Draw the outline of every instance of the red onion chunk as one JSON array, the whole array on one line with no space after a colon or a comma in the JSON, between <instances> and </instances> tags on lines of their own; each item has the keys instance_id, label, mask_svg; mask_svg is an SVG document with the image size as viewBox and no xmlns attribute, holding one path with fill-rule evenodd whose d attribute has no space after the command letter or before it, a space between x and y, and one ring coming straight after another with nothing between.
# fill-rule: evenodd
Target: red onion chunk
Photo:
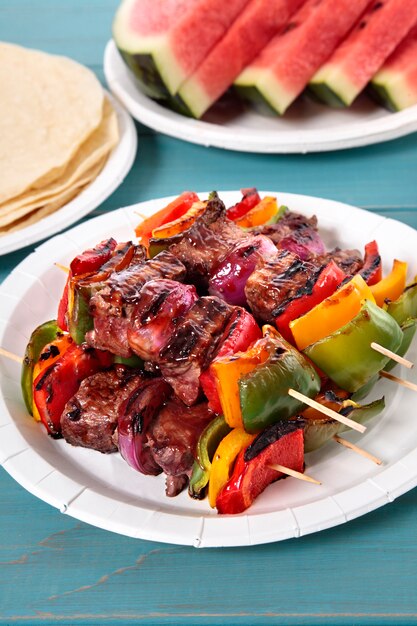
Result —
<instances>
[{"instance_id":1,"label":"red onion chunk","mask_svg":"<svg viewBox=\"0 0 417 626\"><path fill-rule=\"evenodd\" d=\"M287 250L296 254L302 260L307 260L313 255L320 255L325 254L325 247L317 231L312 228L305 228L285 237L277 244L277 248L283 250Z\"/></svg>"},{"instance_id":2,"label":"red onion chunk","mask_svg":"<svg viewBox=\"0 0 417 626\"><path fill-rule=\"evenodd\" d=\"M160 352L166 345L170 339L178 321L191 307L197 299L195 286L182 284L172 280L161 279L150 281L144 285L140 293L139 300L134 309L128 330L128 341L131 348L135 353L145 360L150 361L157 359Z\"/></svg>"},{"instance_id":3,"label":"red onion chunk","mask_svg":"<svg viewBox=\"0 0 417 626\"><path fill-rule=\"evenodd\" d=\"M230 304L244 307L247 303L245 293L245 286L249 277L253 272L259 260L276 254L276 247L270 239L262 235L251 236L238 243L233 249L216 268L209 281L209 293L223 299Z\"/></svg>"},{"instance_id":4,"label":"red onion chunk","mask_svg":"<svg viewBox=\"0 0 417 626\"><path fill-rule=\"evenodd\" d=\"M155 461L147 442L147 431L149 426L172 391L169 385L160 378L142 381L123 404L118 417L118 446L121 455L131 467L146 475L158 475L162 471L160 466Z\"/></svg>"}]
</instances>

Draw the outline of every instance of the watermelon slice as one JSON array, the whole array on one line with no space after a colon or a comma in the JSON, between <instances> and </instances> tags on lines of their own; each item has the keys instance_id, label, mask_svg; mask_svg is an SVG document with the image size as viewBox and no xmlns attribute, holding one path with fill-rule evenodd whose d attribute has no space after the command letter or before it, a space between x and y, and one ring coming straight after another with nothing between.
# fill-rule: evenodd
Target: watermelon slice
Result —
<instances>
[{"instance_id":1,"label":"watermelon slice","mask_svg":"<svg viewBox=\"0 0 417 626\"><path fill-rule=\"evenodd\" d=\"M412 30L390 57L374 77L371 83L371 90L386 107L394 111L398 111L417 104L417 25Z\"/></svg>"},{"instance_id":2,"label":"watermelon slice","mask_svg":"<svg viewBox=\"0 0 417 626\"><path fill-rule=\"evenodd\" d=\"M281 116L303 90L315 72L329 57L369 4L370 0L308 0L294 16L284 31L276 36L253 62L240 75L234 84L239 94L257 104L268 105Z\"/></svg>"},{"instance_id":3,"label":"watermelon slice","mask_svg":"<svg viewBox=\"0 0 417 626\"><path fill-rule=\"evenodd\" d=\"M334 106L349 106L372 78L388 57L407 34L417 21L417 2L408 0L374 0L369 8L350 34L330 58L314 76L309 87L320 100Z\"/></svg>"},{"instance_id":4,"label":"watermelon slice","mask_svg":"<svg viewBox=\"0 0 417 626\"><path fill-rule=\"evenodd\" d=\"M242 70L260 51L276 33L286 25L291 16L305 0L252 0L229 29L227 33L200 65L197 70L180 88L177 101L182 109L197 118L201 117L208 108L227 90Z\"/></svg>"},{"instance_id":5,"label":"watermelon slice","mask_svg":"<svg viewBox=\"0 0 417 626\"><path fill-rule=\"evenodd\" d=\"M122 56L139 81L143 90L150 96L156 98L166 98L175 93L182 82L191 75L212 48L221 38L245 6L249 0L175 0L124 0L116 13L113 25L113 37Z\"/></svg>"}]
</instances>

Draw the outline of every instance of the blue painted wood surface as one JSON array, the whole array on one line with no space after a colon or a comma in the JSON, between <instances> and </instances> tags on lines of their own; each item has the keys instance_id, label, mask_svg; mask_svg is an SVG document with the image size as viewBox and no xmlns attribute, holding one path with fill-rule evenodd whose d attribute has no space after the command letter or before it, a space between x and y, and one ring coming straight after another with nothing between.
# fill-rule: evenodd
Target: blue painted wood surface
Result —
<instances>
[{"instance_id":1,"label":"blue painted wood surface","mask_svg":"<svg viewBox=\"0 0 417 626\"><path fill-rule=\"evenodd\" d=\"M304 538L252 548L201 550L141 541L111 534L64 516L51 507L29 495L1 469L0 474L0 623L189 624L408 624L417 623L417 489L406 494L392 504L345 525ZM345 152L300 156L238 154L195 146L155 134L138 124L140 144L136 163L123 185L94 214L150 198L176 193L184 189L233 189L248 185L320 196L348 202L397 219L417 228L417 135L388 143ZM118 0L0 0L0 39L71 56L91 67L102 80L102 55ZM0 280L32 250L28 248L0 258Z\"/></svg>"}]
</instances>

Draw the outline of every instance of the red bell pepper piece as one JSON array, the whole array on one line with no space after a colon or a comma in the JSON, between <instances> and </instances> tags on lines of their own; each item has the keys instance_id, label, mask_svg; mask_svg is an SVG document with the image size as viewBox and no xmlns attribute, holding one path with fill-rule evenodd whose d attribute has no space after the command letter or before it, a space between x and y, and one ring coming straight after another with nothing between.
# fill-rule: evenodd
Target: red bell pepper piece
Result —
<instances>
[{"instance_id":1,"label":"red bell pepper piece","mask_svg":"<svg viewBox=\"0 0 417 626\"><path fill-rule=\"evenodd\" d=\"M189 210L194 203L200 201L197 193L186 191L165 207L148 218L143 220L135 229L136 236L140 239L140 243L145 246L148 247L153 230L163 225L180 218Z\"/></svg>"},{"instance_id":2,"label":"red bell pepper piece","mask_svg":"<svg viewBox=\"0 0 417 626\"><path fill-rule=\"evenodd\" d=\"M346 277L346 274L338 267L334 261L330 261L330 263L321 271L315 284L314 285L310 294L305 294L291 301L282 313L275 319L275 323L278 329L284 338L294 345L294 340L289 326L290 322L300 317L334 293L338 287Z\"/></svg>"},{"instance_id":3,"label":"red bell pepper piece","mask_svg":"<svg viewBox=\"0 0 417 626\"><path fill-rule=\"evenodd\" d=\"M229 356L241 351L246 351L251 344L262 337L262 333L253 316L244 309L240 307L236 307L227 325L222 338L219 343L220 347L215 357ZM209 408L219 415L222 411L221 405L213 373L207 368L200 376L200 383L205 394L209 401Z\"/></svg>"},{"instance_id":4,"label":"red bell pepper piece","mask_svg":"<svg viewBox=\"0 0 417 626\"><path fill-rule=\"evenodd\" d=\"M41 420L47 429L49 434L56 438L60 436L61 429L60 422L61 415L67 402L77 391L81 382L89 376L109 367L112 363L114 357L110 353L93 349L84 344L79 346L73 342L60 358L40 373L34 382L33 393L33 400L38 410Z\"/></svg>"},{"instance_id":5,"label":"red bell pepper piece","mask_svg":"<svg viewBox=\"0 0 417 626\"><path fill-rule=\"evenodd\" d=\"M68 332L68 323L67 319L68 301L69 297L68 293L69 289L70 281L72 277L71 272L69 272L59 304L58 308L57 319L57 324L58 328L64 331Z\"/></svg>"},{"instance_id":6,"label":"red bell pepper piece","mask_svg":"<svg viewBox=\"0 0 417 626\"><path fill-rule=\"evenodd\" d=\"M279 464L299 472L304 472L304 436L302 426L288 420L284 422L278 422L259 435L246 450L241 451L236 460L232 476L217 496L216 506L220 514L237 514L246 510L270 483L285 475L271 468L272 464ZM247 455L250 450L257 452L256 448L266 436L266 446L253 457ZM268 444L268 439L272 436L273 442Z\"/></svg>"},{"instance_id":7,"label":"red bell pepper piece","mask_svg":"<svg viewBox=\"0 0 417 626\"><path fill-rule=\"evenodd\" d=\"M76 256L72 261L70 265L70 269L61 299L58 307L57 322L59 328L64 331L68 331L68 322L67 318L68 302L68 292L71 280L73 276L77 276L83 274L95 272L99 270L101 266L109 260L117 244L116 240L112 238L103 241L94 248L86 250L81 254Z\"/></svg>"},{"instance_id":8,"label":"red bell pepper piece","mask_svg":"<svg viewBox=\"0 0 417 626\"><path fill-rule=\"evenodd\" d=\"M375 240L365 245L365 252L364 265L359 273L368 285L374 285L382 279L382 264L377 242Z\"/></svg>"},{"instance_id":9,"label":"red bell pepper piece","mask_svg":"<svg viewBox=\"0 0 417 626\"><path fill-rule=\"evenodd\" d=\"M243 196L242 200L233 206L227 209L226 216L231 220L235 220L242 217L250 210L256 206L261 200L261 199L256 188L247 188L241 190Z\"/></svg>"},{"instance_id":10,"label":"red bell pepper piece","mask_svg":"<svg viewBox=\"0 0 417 626\"><path fill-rule=\"evenodd\" d=\"M86 250L81 254L76 256L70 264L70 269L73 276L77 276L83 274L97 271L103 264L109 260L118 242L111 238L103 241L94 248Z\"/></svg>"}]
</instances>

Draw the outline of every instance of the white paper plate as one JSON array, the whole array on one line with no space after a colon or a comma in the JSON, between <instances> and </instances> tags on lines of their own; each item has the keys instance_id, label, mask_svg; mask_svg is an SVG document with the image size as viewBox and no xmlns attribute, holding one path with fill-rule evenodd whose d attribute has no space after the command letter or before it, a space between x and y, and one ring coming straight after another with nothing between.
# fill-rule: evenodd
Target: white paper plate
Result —
<instances>
[{"instance_id":1,"label":"white paper plate","mask_svg":"<svg viewBox=\"0 0 417 626\"><path fill-rule=\"evenodd\" d=\"M143 94L135 84L135 80L124 63L113 41L107 43L104 58L104 73L111 91L121 100L133 117L145 125L159 132L193 143L239 151L263 153L304 153L337 150L373 144L401 137L417 130L417 105L398 113L391 113L373 103L370 99L362 97L349 109L335 109L301 98L282 118L261 115L241 103L235 103L216 105L201 121L188 118L163 107Z\"/></svg>"},{"instance_id":2,"label":"white paper plate","mask_svg":"<svg viewBox=\"0 0 417 626\"><path fill-rule=\"evenodd\" d=\"M308 534L346 522L391 501L417 484L417 421L415 417L415 394L386 381L380 381L372 394L373 398L385 395L387 407L383 415L374 419L363 436L353 432L346 436L385 461L383 466L378 466L332 442L306 457L307 472L324 483L316 486L289 478L271 485L245 514L234 516L220 516L209 508L207 501L193 501L185 492L173 500L164 496L164 477L145 477L129 467L118 454L104 455L48 438L42 426L26 415L20 393L19 364L2 359L0 391L0 462L9 473L30 492L73 517L105 529L138 538L196 546L233 546L265 543ZM68 264L75 254L111 235L119 240L129 239L138 220L136 211L147 215L165 205L168 199L160 199L129 207L94 219L57 236L41 246L18 266L0 287L1 312L0 329L0 346L22 355L31 331L40 323L55 316L65 277L53 262ZM377 239L388 272L393 256L410 262L411 276L416 273L415 252L417 245L417 232L398 222L332 201L283 193L278 195L280 202L307 215L317 214L326 246L357 247L361 249L367 241ZM225 192L220 195L228 205L237 201L238 192ZM398 373L416 382L416 372L402 372ZM415 343L409 355L413 362L417 360Z\"/></svg>"},{"instance_id":3,"label":"white paper plate","mask_svg":"<svg viewBox=\"0 0 417 626\"><path fill-rule=\"evenodd\" d=\"M106 95L110 98L117 114L120 137L119 142L110 155L103 169L93 182L83 191L71 201L55 212L41 220L27 227L4 236L0 237L0 255L6 254L46 238L64 229L86 215L112 194L117 187L121 184L131 168L134 161L137 149L137 134L133 120L120 103L106 91Z\"/></svg>"}]
</instances>

